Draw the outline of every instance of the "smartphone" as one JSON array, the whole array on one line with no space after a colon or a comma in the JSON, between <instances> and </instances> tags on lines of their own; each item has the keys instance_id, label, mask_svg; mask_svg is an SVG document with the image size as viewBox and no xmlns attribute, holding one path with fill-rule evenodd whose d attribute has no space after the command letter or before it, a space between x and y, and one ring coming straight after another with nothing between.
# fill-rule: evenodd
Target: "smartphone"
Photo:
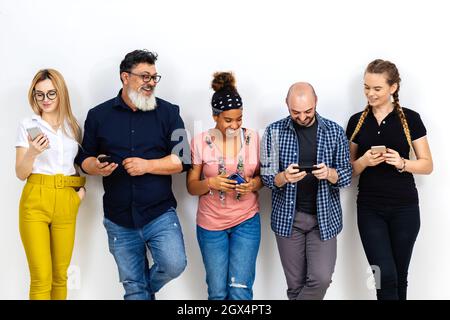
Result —
<instances>
[{"instance_id":1,"label":"smartphone","mask_svg":"<svg viewBox=\"0 0 450 320\"><path fill-rule=\"evenodd\" d=\"M234 173L227 177L228 179L237 181L237 184L246 183L247 181L238 173Z\"/></svg>"},{"instance_id":2,"label":"smartphone","mask_svg":"<svg viewBox=\"0 0 450 320\"><path fill-rule=\"evenodd\" d=\"M380 146L373 146L371 147L371 151L373 154L378 153L386 153L386 146L382 145L378 145Z\"/></svg>"},{"instance_id":3,"label":"smartphone","mask_svg":"<svg viewBox=\"0 0 450 320\"><path fill-rule=\"evenodd\" d=\"M32 142L33 141L37 138L38 135L43 133L41 129L38 127L31 127L33 128L28 128L26 129L31 138Z\"/></svg>"},{"instance_id":4,"label":"smartphone","mask_svg":"<svg viewBox=\"0 0 450 320\"><path fill-rule=\"evenodd\" d=\"M317 170L317 168L314 164L313 166L293 166L293 168L299 170L301 173L301 171L305 171L306 173L310 173L314 170Z\"/></svg>"},{"instance_id":5,"label":"smartphone","mask_svg":"<svg viewBox=\"0 0 450 320\"><path fill-rule=\"evenodd\" d=\"M112 157L107 155L101 155L96 158L98 159L100 163L106 163L104 162L112 163Z\"/></svg>"},{"instance_id":6,"label":"smartphone","mask_svg":"<svg viewBox=\"0 0 450 320\"><path fill-rule=\"evenodd\" d=\"M43 133L41 129L38 127L31 127L33 128L28 128L26 129L31 138L32 142L33 141L37 138L37 136ZM47 149L50 149L50 143L47 147Z\"/></svg>"}]
</instances>

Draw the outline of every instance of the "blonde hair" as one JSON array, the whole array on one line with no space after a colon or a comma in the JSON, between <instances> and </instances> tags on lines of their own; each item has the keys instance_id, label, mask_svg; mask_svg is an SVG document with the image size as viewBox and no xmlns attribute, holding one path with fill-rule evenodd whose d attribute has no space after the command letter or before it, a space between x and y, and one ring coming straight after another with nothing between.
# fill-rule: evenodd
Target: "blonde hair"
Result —
<instances>
[{"instance_id":1,"label":"blonde hair","mask_svg":"<svg viewBox=\"0 0 450 320\"><path fill-rule=\"evenodd\" d=\"M79 143L81 143L82 135L80 126L73 114L71 108L68 90L63 77L57 70L51 69L42 69L37 72L32 81L28 93L28 99L31 107L34 113L41 116L42 112L35 98L35 88L36 84L47 79L51 80L57 92L58 104L58 122L61 126L64 134L72 137ZM71 133L68 133L65 126L65 121L67 121Z\"/></svg>"},{"instance_id":2,"label":"blonde hair","mask_svg":"<svg viewBox=\"0 0 450 320\"><path fill-rule=\"evenodd\" d=\"M397 90L393 94L393 100L394 108L396 112L400 119L403 129L406 138L411 150L413 149L411 136L407 120L403 110L399 103L399 94L401 78L400 78L398 70L395 64L389 61L380 59L377 59L369 63L364 73L372 73L379 74L386 73L387 77L387 82L391 87L393 84L397 84ZM360 117L353 133L350 139L350 143L352 141L360 130L371 108L372 107L368 104L365 108Z\"/></svg>"}]
</instances>

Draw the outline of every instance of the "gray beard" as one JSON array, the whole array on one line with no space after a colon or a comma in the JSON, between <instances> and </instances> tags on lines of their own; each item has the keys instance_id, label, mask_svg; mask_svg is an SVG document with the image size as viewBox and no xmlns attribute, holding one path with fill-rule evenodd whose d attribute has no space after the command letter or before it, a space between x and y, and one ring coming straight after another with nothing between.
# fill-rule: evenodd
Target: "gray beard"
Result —
<instances>
[{"instance_id":1,"label":"gray beard","mask_svg":"<svg viewBox=\"0 0 450 320\"><path fill-rule=\"evenodd\" d=\"M129 98L136 108L142 111L150 111L155 109L157 105L156 104L156 98L154 93L154 91L150 97L147 97L141 94L137 91L135 91L130 88L127 92Z\"/></svg>"}]
</instances>

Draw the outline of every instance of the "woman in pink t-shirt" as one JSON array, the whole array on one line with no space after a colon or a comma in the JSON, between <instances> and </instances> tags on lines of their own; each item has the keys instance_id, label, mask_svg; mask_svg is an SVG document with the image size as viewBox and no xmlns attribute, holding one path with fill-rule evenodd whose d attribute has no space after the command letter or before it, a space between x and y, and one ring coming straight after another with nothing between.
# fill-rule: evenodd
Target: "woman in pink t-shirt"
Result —
<instances>
[{"instance_id":1,"label":"woman in pink t-shirt","mask_svg":"<svg viewBox=\"0 0 450 320\"><path fill-rule=\"evenodd\" d=\"M255 277L256 260L260 242L260 223L258 197L257 191L263 186L259 174L259 139L256 132L242 127L242 101L237 91L233 74L226 72L216 72L211 85L215 92L211 102L215 127L194 137L191 144L193 166L187 177L187 187L190 194L200 196L197 214L197 236L206 271L206 280L208 287L208 299L249 300L253 298L252 288Z\"/></svg>"}]
</instances>

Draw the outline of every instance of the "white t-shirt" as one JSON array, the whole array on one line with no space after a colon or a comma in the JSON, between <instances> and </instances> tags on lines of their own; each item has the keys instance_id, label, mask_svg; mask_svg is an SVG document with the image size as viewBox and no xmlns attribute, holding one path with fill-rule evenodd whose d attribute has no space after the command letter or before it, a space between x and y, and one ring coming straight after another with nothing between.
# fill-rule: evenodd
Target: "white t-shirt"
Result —
<instances>
[{"instance_id":1,"label":"white t-shirt","mask_svg":"<svg viewBox=\"0 0 450 320\"><path fill-rule=\"evenodd\" d=\"M55 132L47 122L37 115L33 115L31 118L27 118L21 121L18 130L17 138L15 146L29 148L28 135L26 128L39 127L48 138L50 147L37 156L33 165L32 173L39 174L53 175L57 174L74 175L76 172L74 165L74 158L76 157L78 150L78 144L75 139L64 134L61 128L60 128ZM69 134L71 132L67 123L66 124L66 130Z\"/></svg>"}]
</instances>

